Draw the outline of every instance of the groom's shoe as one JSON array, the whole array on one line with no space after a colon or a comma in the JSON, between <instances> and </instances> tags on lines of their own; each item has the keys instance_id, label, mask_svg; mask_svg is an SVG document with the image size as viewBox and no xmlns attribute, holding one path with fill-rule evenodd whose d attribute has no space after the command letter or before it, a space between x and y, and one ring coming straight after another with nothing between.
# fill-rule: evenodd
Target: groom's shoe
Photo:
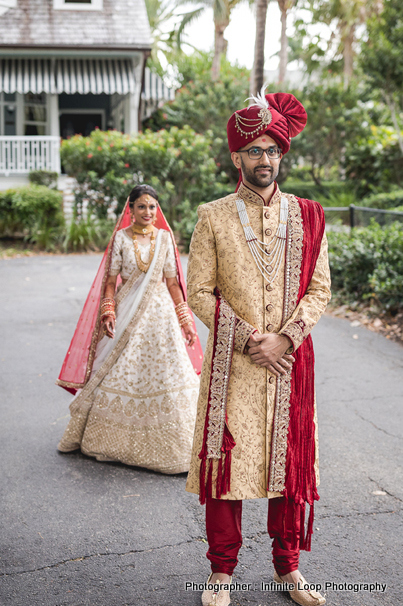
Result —
<instances>
[{"instance_id":1,"label":"groom's shoe","mask_svg":"<svg viewBox=\"0 0 403 606\"><path fill-rule=\"evenodd\" d=\"M209 584L214 585L214 589L205 589L202 594L202 606L230 606L230 590L228 589L221 588L221 585L230 585L232 581L232 576L228 582L219 581L211 582L211 578L213 574L212 572L207 581L206 585L208 586ZM215 590L219 587L218 591Z\"/></svg>"},{"instance_id":2,"label":"groom's shoe","mask_svg":"<svg viewBox=\"0 0 403 606\"><path fill-rule=\"evenodd\" d=\"M305 585L308 585L304 578L301 575L296 585L294 582L295 588L292 590L288 590L290 596L293 600L295 602L301 606L321 606L325 604L326 600L319 592L312 590L307 590L298 588L298 584L301 588ZM286 582L274 571L274 581L279 584L283 584Z\"/></svg>"}]
</instances>

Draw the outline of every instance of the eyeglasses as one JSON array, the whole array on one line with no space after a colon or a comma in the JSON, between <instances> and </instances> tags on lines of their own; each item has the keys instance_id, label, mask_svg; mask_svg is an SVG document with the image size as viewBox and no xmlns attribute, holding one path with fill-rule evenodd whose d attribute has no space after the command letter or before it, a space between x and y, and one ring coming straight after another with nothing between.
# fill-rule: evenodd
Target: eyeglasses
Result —
<instances>
[{"instance_id":1,"label":"eyeglasses","mask_svg":"<svg viewBox=\"0 0 403 606\"><path fill-rule=\"evenodd\" d=\"M280 148L273 146L270 147L265 149L258 147L252 147L246 150L238 150L237 154L238 153L248 153L249 158L253 160L259 160L265 152L269 159L277 159L281 157L282 151Z\"/></svg>"}]
</instances>

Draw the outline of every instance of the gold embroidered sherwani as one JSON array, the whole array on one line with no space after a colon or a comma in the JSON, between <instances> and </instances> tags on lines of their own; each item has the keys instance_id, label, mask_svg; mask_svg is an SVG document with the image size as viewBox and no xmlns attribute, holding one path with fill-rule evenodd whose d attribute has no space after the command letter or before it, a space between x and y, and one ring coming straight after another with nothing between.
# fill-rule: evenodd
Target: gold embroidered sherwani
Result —
<instances>
[{"instance_id":1,"label":"gold embroidered sherwani","mask_svg":"<svg viewBox=\"0 0 403 606\"><path fill-rule=\"evenodd\" d=\"M305 294L296 306L302 255L303 229L300 206L293 195L281 193L277 187L268 205L264 206L263 199L241 183L238 192L198 207L199 219L191 241L188 268L188 303L192 310L210 330L203 365L191 464L186 490L199 494L199 454L202 447L210 380L216 299L214 292L215 286L236 314L235 343L228 389L227 407L228 427L236 443L232 453L230 492L220 497L224 499L245 499L281 496L279 492L271 492L267 490L276 395L276 377L267 370L254 364L244 350L252 332L285 334L292 340L295 351L308 335L323 313L330 298L330 275L328 263L326 235L322 240L320 252L312 278ZM258 239L268 244L276 232L279 222L281 196L286 196L289 203L288 229L289 239L285 254L275 279L270 286L265 282L250 252L238 214L235 202L239 197L244 200L251 226ZM275 436L280 449L287 436L283 432ZM316 445L316 472L317 468L317 426L315 413ZM217 472L217 461L213 468L213 485Z\"/></svg>"}]
</instances>

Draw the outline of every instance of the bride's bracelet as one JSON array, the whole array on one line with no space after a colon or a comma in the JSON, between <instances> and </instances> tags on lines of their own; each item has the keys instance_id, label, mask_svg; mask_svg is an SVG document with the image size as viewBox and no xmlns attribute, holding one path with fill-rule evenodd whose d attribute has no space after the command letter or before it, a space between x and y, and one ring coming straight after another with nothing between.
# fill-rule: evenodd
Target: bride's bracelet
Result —
<instances>
[{"instance_id":1,"label":"bride's bracelet","mask_svg":"<svg viewBox=\"0 0 403 606\"><path fill-rule=\"evenodd\" d=\"M187 324L191 324L192 323L192 319L190 315L188 306L186 302L182 302L175 306L175 309L180 327L181 327Z\"/></svg>"},{"instance_id":2,"label":"bride's bracelet","mask_svg":"<svg viewBox=\"0 0 403 606\"><path fill-rule=\"evenodd\" d=\"M106 317L110 316L114 318L116 318L115 311L115 303L114 299L110 298L104 298L101 303L100 313L101 315L101 321L103 321Z\"/></svg>"}]
</instances>

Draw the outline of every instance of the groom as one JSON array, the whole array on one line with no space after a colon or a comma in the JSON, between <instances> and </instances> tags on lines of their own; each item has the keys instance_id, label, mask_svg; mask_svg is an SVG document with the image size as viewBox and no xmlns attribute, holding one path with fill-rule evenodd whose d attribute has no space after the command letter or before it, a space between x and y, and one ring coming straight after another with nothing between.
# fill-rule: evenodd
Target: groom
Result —
<instances>
[{"instance_id":1,"label":"groom","mask_svg":"<svg viewBox=\"0 0 403 606\"><path fill-rule=\"evenodd\" d=\"M227 129L231 158L241 174L236 193L199 207L199 219L192 237L188 267L188 304L210 330L203 366L191 465L186 490L200 495L200 501L206 504L206 527L209 546L207 556L211 563L209 582L222 585L203 591L202 604L224 606L231 603L227 584L238 562L238 553L242 543L241 518L243 499L268 498L268 531L273 540L274 579L286 588L297 603L318 606L326 602L318 592L303 590L298 564L300 549L310 550L313 523L314 501L318 499L317 421L314 388L314 356L310 332L323 313L330 298L330 283L323 209L319 204L280 191L275 181L283 155L289 151L291 139L303 130L308 117L301 103L291 94L277 93L254 97L255 104L234 113L229 119ZM306 503L310 507L306 534L304 528Z\"/></svg>"}]
</instances>

